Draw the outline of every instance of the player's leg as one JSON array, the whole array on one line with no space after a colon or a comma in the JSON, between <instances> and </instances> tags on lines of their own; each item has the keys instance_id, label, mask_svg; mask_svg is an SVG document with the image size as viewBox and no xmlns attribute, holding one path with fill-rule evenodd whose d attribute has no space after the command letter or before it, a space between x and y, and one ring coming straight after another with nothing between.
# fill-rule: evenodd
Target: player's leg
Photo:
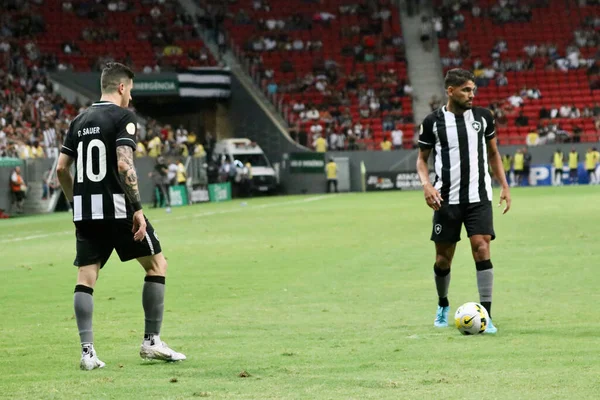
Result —
<instances>
[{"instance_id":1,"label":"player's leg","mask_svg":"<svg viewBox=\"0 0 600 400\"><path fill-rule=\"evenodd\" d=\"M462 225L462 214L459 206L444 205L440 210L434 212L431 240L435 242L436 256L434 267L434 277L438 298L438 305L434 322L434 327L444 327L448 326L448 316L450 309L448 297L448 292L451 276L451 266L457 242L460 241L460 232Z\"/></svg>"},{"instance_id":2,"label":"player's leg","mask_svg":"<svg viewBox=\"0 0 600 400\"><path fill-rule=\"evenodd\" d=\"M171 203L169 185L165 184L163 184L161 185L164 198L166 199L166 203L167 207L170 207Z\"/></svg>"},{"instance_id":3,"label":"player's leg","mask_svg":"<svg viewBox=\"0 0 600 400\"><path fill-rule=\"evenodd\" d=\"M480 299L480 303L487 309L490 319L486 333L496 333L496 329L492 323L492 316L491 312L492 306L492 299L494 276L490 252L490 243L495 237L495 233L493 227L492 207L490 202L483 202L469 205L468 210L465 216L465 225L470 241L473 258L475 262L478 288Z\"/></svg>"},{"instance_id":4,"label":"player's leg","mask_svg":"<svg viewBox=\"0 0 600 400\"><path fill-rule=\"evenodd\" d=\"M438 307L434 324L435 327L444 327L448 326L448 315L450 310L448 297L448 293L451 276L451 265L457 243L435 243L436 253L436 260L434 266L434 277L438 298Z\"/></svg>"},{"instance_id":5,"label":"player's leg","mask_svg":"<svg viewBox=\"0 0 600 400\"><path fill-rule=\"evenodd\" d=\"M114 237L116 241L116 249L122 262L136 258L146 272L142 295L142 303L145 315L145 329L140 354L144 359L157 359L169 361L185 360L185 356L170 349L165 343L160 340L160 333L163 317L167 262L163 255L160 243L151 223L147 219L146 236L141 242L134 242L132 232L132 220L122 220L115 223Z\"/></svg>"},{"instance_id":6,"label":"player's leg","mask_svg":"<svg viewBox=\"0 0 600 400\"><path fill-rule=\"evenodd\" d=\"M74 309L82 350L80 365L81 370L90 370L104 367L105 363L98 359L94 346L94 338L92 326L94 305L93 296L94 288L101 268L108 259L112 251L112 246L104 240L105 232L101 224L91 224L82 222L76 224L76 233L77 241L76 245L77 253L74 264L78 267L77 281L74 292Z\"/></svg>"},{"instance_id":7,"label":"player's leg","mask_svg":"<svg viewBox=\"0 0 600 400\"><path fill-rule=\"evenodd\" d=\"M471 248L474 260L476 264L478 289L480 296L480 302L486 309L491 317L491 307L493 284L493 267L490 258L490 245L491 235L474 235L470 237Z\"/></svg>"},{"instance_id":8,"label":"player's leg","mask_svg":"<svg viewBox=\"0 0 600 400\"><path fill-rule=\"evenodd\" d=\"M142 300L145 316L145 321L144 338L140 352L140 356L145 359L155 359L167 361L178 361L185 360L186 356L169 348L167 344L160 340L160 334L164 310L165 283L167 266L167 262L162 253L138 258L138 262L142 265L146 273L142 296Z\"/></svg>"},{"instance_id":9,"label":"player's leg","mask_svg":"<svg viewBox=\"0 0 600 400\"><path fill-rule=\"evenodd\" d=\"M82 349L82 353L79 367L83 370L91 370L104 367L105 363L98 359L94 346L94 339L92 325L94 304L93 297L94 286L97 279L101 264L100 262L97 263L78 267L77 283L74 292L74 308Z\"/></svg>"}]
</instances>

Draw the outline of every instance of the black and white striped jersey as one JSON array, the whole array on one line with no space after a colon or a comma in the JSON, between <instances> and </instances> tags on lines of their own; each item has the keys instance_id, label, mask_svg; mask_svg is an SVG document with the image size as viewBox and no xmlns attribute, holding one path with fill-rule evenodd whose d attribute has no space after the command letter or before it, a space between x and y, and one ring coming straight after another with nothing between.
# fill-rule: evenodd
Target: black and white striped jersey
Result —
<instances>
[{"instance_id":1,"label":"black and white striped jersey","mask_svg":"<svg viewBox=\"0 0 600 400\"><path fill-rule=\"evenodd\" d=\"M111 102L101 101L93 104L74 119L70 125L61 152L75 159L76 170L74 179L73 198L73 221L96 220L131 219L133 214L133 209L124 193L118 171L116 150L118 146L129 146L135 151L137 146L136 135L137 120L135 114Z\"/></svg>"},{"instance_id":2,"label":"black and white striped jersey","mask_svg":"<svg viewBox=\"0 0 600 400\"><path fill-rule=\"evenodd\" d=\"M459 115L449 112L444 105L430 114L425 118L420 128L419 145L420 149L434 149L434 167L436 175L434 186L440 193L444 201L448 204L465 204L486 201L492 201L492 192L491 179L488 170L487 142L495 138L495 123L492 113L485 108L475 107Z\"/></svg>"}]
</instances>

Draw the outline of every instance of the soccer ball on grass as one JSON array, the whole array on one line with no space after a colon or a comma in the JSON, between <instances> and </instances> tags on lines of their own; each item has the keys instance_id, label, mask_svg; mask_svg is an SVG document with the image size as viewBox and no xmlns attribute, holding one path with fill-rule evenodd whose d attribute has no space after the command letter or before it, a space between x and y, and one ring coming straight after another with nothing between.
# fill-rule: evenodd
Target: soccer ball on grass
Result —
<instances>
[{"instance_id":1,"label":"soccer ball on grass","mask_svg":"<svg viewBox=\"0 0 600 400\"><path fill-rule=\"evenodd\" d=\"M455 314L455 324L457 329L464 335L474 335L483 333L486 329L489 318L487 311L480 303L470 302L464 304L458 308Z\"/></svg>"}]
</instances>

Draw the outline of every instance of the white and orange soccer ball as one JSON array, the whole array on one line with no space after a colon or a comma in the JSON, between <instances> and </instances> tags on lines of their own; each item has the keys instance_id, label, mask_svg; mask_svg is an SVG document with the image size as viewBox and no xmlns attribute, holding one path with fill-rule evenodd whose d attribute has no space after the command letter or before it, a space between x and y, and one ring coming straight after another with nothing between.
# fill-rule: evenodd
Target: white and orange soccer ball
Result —
<instances>
[{"instance_id":1,"label":"white and orange soccer ball","mask_svg":"<svg viewBox=\"0 0 600 400\"><path fill-rule=\"evenodd\" d=\"M455 314L455 324L457 329L464 335L474 335L484 333L489 320L489 316L486 309L480 303L470 302L462 305L458 308Z\"/></svg>"}]
</instances>

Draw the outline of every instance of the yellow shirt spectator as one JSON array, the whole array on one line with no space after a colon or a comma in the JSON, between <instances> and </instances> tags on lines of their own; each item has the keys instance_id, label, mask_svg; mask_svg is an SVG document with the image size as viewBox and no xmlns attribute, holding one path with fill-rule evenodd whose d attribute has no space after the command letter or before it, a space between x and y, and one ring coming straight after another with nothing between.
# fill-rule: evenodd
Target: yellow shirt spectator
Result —
<instances>
[{"instance_id":1,"label":"yellow shirt spectator","mask_svg":"<svg viewBox=\"0 0 600 400\"><path fill-rule=\"evenodd\" d=\"M513 166L515 171L523 171L524 165L524 159L523 154L519 152L520 153L516 153L514 157Z\"/></svg>"},{"instance_id":2,"label":"yellow shirt spectator","mask_svg":"<svg viewBox=\"0 0 600 400\"><path fill-rule=\"evenodd\" d=\"M179 148L180 150L180 155L187 158L189 155L189 150L187 145L185 144L181 144Z\"/></svg>"},{"instance_id":3,"label":"yellow shirt spectator","mask_svg":"<svg viewBox=\"0 0 600 400\"><path fill-rule=\"evenodd\" d=\"M194 157L197 158L201 158L205 156L206 154L206 153L202 144L196 144L194 150Z\"/></svg>"},{"instance_id":4,"label":"yellow shirt spectator","mask_svg":"<svg viewBox=\"0 0 600 400\"><path fill-rule=\"evenodd\" d=\"M252 166L250 162L247 162L245 165L247 176L248 179L252 179L253 175L252 174Z\"/></svg>"},{"instance_id":5,"label":"yellow shirt spectator","mask_svg":"<svg viewBox=\"0 0 600 400\"><path fill-rule=\"evenodd\" d=\"M151 157L156 158L161 154L162 148L162 143L160 137L156 136L148 142L148 155Z\"/></svg>"},{"instance_id":6,"label":"yellow shirt spectator","mask_svg":"<svg viewBox=\"0 0 600 400\"><path fill-rule=\"evenodd\" d=\"M186 170L184 165L180 160L177 166L177 171L176 175L177 183L181 185L185 185L187 179L186 176Z\"/></svg>"},{"instance_id":7,"label":"yellow shirt spectator","mask_svg":"<svg viewBox=\"0 0 600 400\"><path fill-rule=\"evenodd\" d=\"M183 51L181 47L177 46L166 46L163 50L163 55L168 57L169 56L175 56L182 55L183 53Z\"/></svg>"},{"instance_id":8,"label":"yellow shirt spectator","mask_svg":"<svg viewBox=\"0 0 600 400\"><path fill-rule=\"evenodd\" d=\"M22 145L19 150L18 153L20 159L26 159L33 158L34 156L32 149L33 148L29 145Z\"/></svg>"},{"instance_id":9,"label":"yellow shirt spectator","mask_svg":"<svg viewBox=\"0 0 600 400\"><path fill-rule=\"evenodd\" d=\"M315 142L314 146L316 151L320 153L325 153L327 150L327 144L326 140L322 137L319 137Z\"/></svg>"},{"instance_id":10,"label":"yellow shirt spectator","mask_svg":"<svg viewBox=\"0 0 600 400\"><path fill-rule=\"evenodd\" d=\"M554 168L557 169L562 169L564 166L564 156L562 152L555 152L554 155L554 162L553 160Z\"/></svg>"},{"instance_id":11,"label":"yellow shirt spectator","mask_svg":"<svg viewBox=\"0 0 600 400\"><path fill-rule=\"evenodd\" d=\"M596 157L593 151L589 151L586 153L585 162L585 169L589 171L590 170L595 170L596 166Z\"/></svg>"},{"instance_id":12,"label":"yellow shirt spectator","mask_svg":"<svg viewBox=\"0 0 600 400\"><path fill-rule=\"evenodd\" d=\"M387 139L385 139L381 144L381 150L384 151L390 151L392 147L392 143Z\"/></svg>"},{"instance_id":13,"label":"yellow shirt spectator","mask_svg":"<svg viewBox=\"0 0 600 400\"><path fill-rule=\"evenodd\" d=\"M569 168L572 169L577 169L578 167L578 153L576 152L570 152L569 155Z\"/></svg>"},{"instance_id":14,"label":"yellow shirt spectator","mask_svg":"<svg viewBox=\"0 0 600 400\"><path fill-rule=\"evenodd\" d=\"M505 172L505 173L510 171L511 167L511 157L509 154L505 154L502 158L503 164L503 168Z\"/></svg>"},{"instance_id":15,"label":"yellow shirt spectator","mask_svg":"<svg viewBox=\"0 0 600 400\"><path fill-rule=\"evenodd\" d=\"M136 157L139 158L147 156L147 151L145 146L142 141L137 143L136 152Z\"/></svg>"},{"instance_id":16,"label":"yellow shirt spectator","mask_svg":"<svg viewBox=\"0 0 600 400\"><path fill-rule=\"evenodd\" d=\"M38 147L32 146L32 158L45 158L45 153L43 147L40 145L36 146Z\"/></svg>"},{"instance_id":17,"label":"yellow shirt spectator","mask_svg":"<svg viewBox=\"0 0 600 400\"><path fill-rule=\"evenodd\" d=\"M337 166L335 162L334 161L330 161L330 162L326 164L326 171L327 179L329 180L333 180L337 179Z\"/></svg>"}]
</instances>

